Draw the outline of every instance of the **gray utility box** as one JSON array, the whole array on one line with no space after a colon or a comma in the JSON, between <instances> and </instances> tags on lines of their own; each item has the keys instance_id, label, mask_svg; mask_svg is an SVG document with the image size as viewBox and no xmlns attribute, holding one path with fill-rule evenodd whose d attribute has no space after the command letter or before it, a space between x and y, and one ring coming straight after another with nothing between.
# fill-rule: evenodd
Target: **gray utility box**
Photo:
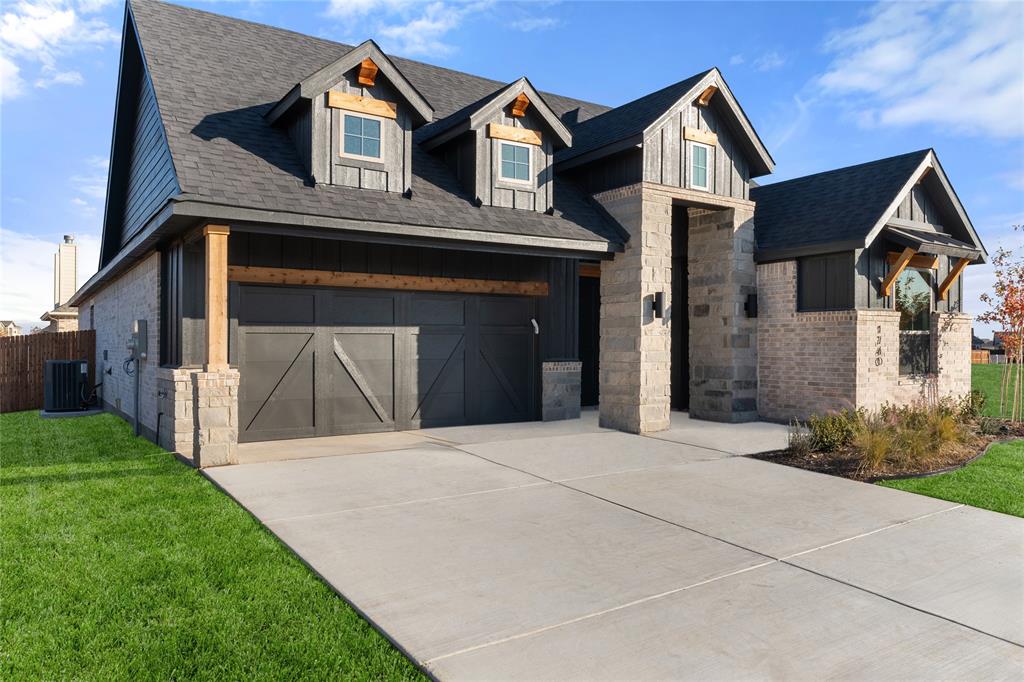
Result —
<instances>
[{"instance_id":1,"label":"gray utility box","mask_svg":"<svg viewBox=\"0 0 1024 682\"><path fill-rule=\"evenodd\" d=\"M87 360L51 360L45 362L44 373L44 412L57 412L76 411L84 409L84 398L83 394L88 380L87 373Z\"/></svg>"}]
</instances>

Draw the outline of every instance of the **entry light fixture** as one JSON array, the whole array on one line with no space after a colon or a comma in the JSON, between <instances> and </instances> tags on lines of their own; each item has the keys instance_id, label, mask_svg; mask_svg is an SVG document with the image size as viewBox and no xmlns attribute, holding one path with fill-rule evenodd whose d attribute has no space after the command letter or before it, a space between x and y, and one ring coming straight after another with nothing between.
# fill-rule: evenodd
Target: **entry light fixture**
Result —
<instances>
[{"instance_id":1,"label":"entry light fixture","mask_svg":"<svg viewBox=\"0 0 1024 682\"><path fill-rule=\"evenodd\" d=\"M659 319L664 317L665 307L665 292L659 291L654 294L652 306L653 317Z\"/></svg>"}]
</instances>

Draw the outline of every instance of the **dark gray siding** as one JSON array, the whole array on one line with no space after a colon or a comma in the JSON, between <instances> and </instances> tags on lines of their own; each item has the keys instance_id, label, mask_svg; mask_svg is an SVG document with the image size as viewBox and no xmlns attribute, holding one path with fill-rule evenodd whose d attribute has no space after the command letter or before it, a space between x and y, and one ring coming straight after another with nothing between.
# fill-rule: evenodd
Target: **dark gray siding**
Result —
<instances>
[{"instance_id":1,"label":"dark gray siding","mask_svg":"<svg viewBox=\"0 0 1024 682\"><path fill-rule=\"evenodd\" d=\"M178 186L154 91L148 75L143 71L139 76L137 109L130 143L131 147L124 198L124 206L122 214L122 245L138 232L149 217L158 210L169 197L178 192Z\"/></svg>"},{"instance_id":2,"label":"dark gray siding","mask_svg":"<svg viewBox=\"0 0 1024 682\"><path fill-rule=\"evenodd\" d=\"M290 268L405 275L523 281L547 281L550 286L550 295L541 299L538 305L541 359L574 359L578 352L578 305L577 260L569 259L356 242L236 232L229 237L229 263L233 265Z\"/></svg>"},{"instance_id":3,"label":"dark gray siding","mask_svg":"<svg viewBox=\"0 0 1024 682\"><path fill-rule=\"evenodd\" d=\"M592 195L608 190L635 184L643 180L643 150L636 148L606 157L570 171L566 176L569 180L575 183L584 191Z\"/></svg>"},{"instance_id":4,"label":"dark gray siding","mask_svg":"<svg viewBox=\"0 0 1024 682\"><path fill-rule=\"evenodd\" d=\"M643 179L649 182L685 188L691 188L690 165L693 142L683 139L683 127L695 128L716 134L719 142L712 148L709 160L709 186L706 191L723 196L744 199L749 198L749 168L747 160L736 144L732 132L712 106L702 107L690 102L679 106L661 125L646 136L643 145Z\"/></svg>"},{"instance_id":5,"label":"dark gray siding","mask_svg":"<svg viewBox=\"0 0 1024 682\"><path fill-rule=\"evenodd\" d=\"M906 195L891 217L936 225L942 222L938 211L928 196L923 184L917 184Z\"/></svg>"},{"instance_id":6,"label":"dark gray siding","mask_svg":"<svg viewBox=\"0 0 1024 682\"><path fill-rule=\"evenodd\" d=\"M798 259L798 297L797 308L801 311L843 310L854 308L854 256L852 252L839 253L804 257Z\"/></svg>"},{"instance_id":7,"label":"dark gray siding","mask_svg":"<svg viewBox=\"0 0 1024 682\"><path fill-rule=\"evenodd\" d=\"M855 251L856 266L855 291L856 308L865 309L891 309L893 305L892 296L885 297L881 293L881 282L888 272L887 252L901 252L904 248L880 238L875 240L869 248ZM957 259L940 255L938 269L933 272L934 286L936 292L935 301L935 310L939 312L958 312L962 310L962 296L963 276L961 276L950 290L945 301L939 300L937 296L938 285L942 283Z\"/></svg>"}]
</instances>

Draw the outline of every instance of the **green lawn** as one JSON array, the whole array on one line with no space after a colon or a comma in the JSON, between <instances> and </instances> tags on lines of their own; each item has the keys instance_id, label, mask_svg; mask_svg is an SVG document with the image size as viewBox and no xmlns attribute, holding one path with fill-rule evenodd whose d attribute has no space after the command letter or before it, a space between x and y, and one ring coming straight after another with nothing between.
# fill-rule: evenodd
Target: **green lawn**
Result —
<instances>
[{"instance_id":1,"label":"green lawn","mask_svg":"<svg viewBox=\"0 0 1024 682\"><path fill-rule=\"evenodd\" d=\"M1001 382L1004 365L990 364L972 364L972 388L980 391L986 395L986 402L984 414L994 417L999 417L999 389Z\"/></svg>"},{"instance_id":2,"label":"green lawn","mask_svg":"<svg viewBox=\"0 0 1024 682\"><path fill-rule=\"evenodd\" d=\"M879 484L889 487L1022 517L1024 517L1024 439L994 446L987 455L962 469L933 477L887 481Z\"/></svg>"},{"instance_id":3,"label":"green lawn","mask_svg":"<svg viewBox=\"0 0 1024 682\"><path fill-rule=\"evenodd\" d=\"M152 444L133 437L127 424L112 415L46 421L27 411L0 417L0 679L407 679L420 677L418 670L252 518L202 476Z\"/></svg>"}]
</instances>

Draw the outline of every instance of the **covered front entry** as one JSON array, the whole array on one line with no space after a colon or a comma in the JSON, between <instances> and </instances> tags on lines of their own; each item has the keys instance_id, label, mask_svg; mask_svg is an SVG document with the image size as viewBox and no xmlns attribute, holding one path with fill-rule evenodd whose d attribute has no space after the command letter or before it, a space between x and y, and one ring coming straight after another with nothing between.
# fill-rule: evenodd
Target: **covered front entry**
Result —
<instances>
[{"instance_id":1,"label":"covered front entry","mask_svg":"<svg viewBox=\"0 0 1024 682\"><path fill-rule=\"evenodd\" d=\"M528 297L475 295L381 290L237 285L232 295L235 351L241 378L239 397L239 441L252 441L537 419L537 372L536 299Z\"/></svg>"}]
</instances>

